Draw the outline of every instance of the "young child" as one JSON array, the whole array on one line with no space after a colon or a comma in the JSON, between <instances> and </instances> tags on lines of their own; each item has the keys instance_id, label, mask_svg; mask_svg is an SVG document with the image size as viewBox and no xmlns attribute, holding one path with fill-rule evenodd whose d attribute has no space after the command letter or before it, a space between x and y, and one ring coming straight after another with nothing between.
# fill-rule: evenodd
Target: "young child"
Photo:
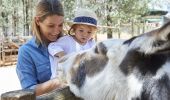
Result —
<instances>
[{"instance_id":1,"label":"young child","mask_svg":"<svg viewBox=\"0 0 170 100\"><path fill-rule=\"evenodd\" d=\"M88 49L92 47L95 43L95 41L93 39L93 34L94 36L96 29L97 31L97 18L95 13L89 10L85 9L80 9L76 12L75 17L73 23L68 33L70 35L64 36L60 38L55 42L50 43L48 47L48 50L53 59L51 59L51 62L50 62L52 66L57 66L56 61L57 63L57 59L63 56L73 52L76 52ZM56 70L55 68L51 71L55 71ZM55 73L57 72L52 72L52 74Z\"/></svg>"},{"instance_id":2,"label":"young child","mask_svg":"<svg viewBox=\"0 0 170 100\"><path fill-rule=\"evenodd\" d=\"M51 43L50 44L48 48L49 52L52 56L58 57L62 57L62 56L70 53L79 51L88 49L92 47L95 43L93 39L93 36L97 28L97 18L95 13L90 11L91 10L84 9L82 9L77 12L76 13L73 24L70 29L68 35L69 33L69 36L65 36L60 38L60 39L55 42Z\"/></svg>"}]
</instances>

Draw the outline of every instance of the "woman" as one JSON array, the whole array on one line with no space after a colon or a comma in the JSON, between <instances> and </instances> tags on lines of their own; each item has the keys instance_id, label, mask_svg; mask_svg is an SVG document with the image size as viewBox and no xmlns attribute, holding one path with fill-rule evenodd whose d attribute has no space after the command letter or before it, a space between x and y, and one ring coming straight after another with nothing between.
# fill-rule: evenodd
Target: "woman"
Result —
<instances>
[{"instance_id":1,"label":"woman","mask_svg":"<svg viewBox=\"0 0 170 100\"><path fill-rule=\"evenodd\" d=\"M36 95L40 95L46 93L62 86L59 80L60 79L55 78L50 80L51 75L52 75L49 57L48 48L47 48L50 42L53 42L57 40L62 34L64 15L63 8L61 3L57 0L40 0L36 7L36 12L35 17L34 17L32 26L33 38L28 42L21 47L20 46L18 57L17 67L16 71L22 87L24 89L34 89L36 94Z\"/></svg>"}]
</instances>

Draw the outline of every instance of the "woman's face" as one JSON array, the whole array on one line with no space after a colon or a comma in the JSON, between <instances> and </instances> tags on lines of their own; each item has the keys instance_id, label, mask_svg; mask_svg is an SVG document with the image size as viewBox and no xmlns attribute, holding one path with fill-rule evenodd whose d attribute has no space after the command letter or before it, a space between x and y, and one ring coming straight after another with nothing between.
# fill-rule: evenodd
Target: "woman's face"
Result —
<instances>
[{"instance_id":1,"label":"woman's face","mask_svg":"<svg viewBox=\"0 0 170 100\"><path fill-rule=\"evenodd\" d=\"M36 18L37 25L39 26L40 30L41 37L43 41L48 43L56 41L60 33L62 32L63 28L63 24L64 18L63 16L53 15L52 16L48 16L44 19L46 20L40 21L39 18Z\"/></svg>"},{"instance_id":2,"label":"woman's face","mask_svg":"<svg viewBox=\"0 0 170 100\"><path fill-rule=\"evenodd\" d=\"M94 31L95 30L94 27L86 25L76 25L74 30L75 36L75 38L77 41L78 42L81 44L85 44L87 41L93 37Z\"/></svg>"}]
</instances>

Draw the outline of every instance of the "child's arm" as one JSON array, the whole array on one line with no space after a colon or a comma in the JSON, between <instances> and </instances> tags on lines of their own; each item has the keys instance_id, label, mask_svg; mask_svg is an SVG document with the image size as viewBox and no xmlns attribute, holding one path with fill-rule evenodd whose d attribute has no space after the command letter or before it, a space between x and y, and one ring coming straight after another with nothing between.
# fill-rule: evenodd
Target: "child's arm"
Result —
<instances>
[{"instance_id":1,"label":"child's arm","mask_svg":"<svg viewBox=\"0 0 170 100\"><path fill-rule=\"evenodd\" d=\"M65 53L64 54L65 46L67 46L66 42L65 44L65 39L66 38L62 37L60 39L56 41L49 44L48 47L49 54L56 57L62 57Z\"/></svg>"}]
</instances>

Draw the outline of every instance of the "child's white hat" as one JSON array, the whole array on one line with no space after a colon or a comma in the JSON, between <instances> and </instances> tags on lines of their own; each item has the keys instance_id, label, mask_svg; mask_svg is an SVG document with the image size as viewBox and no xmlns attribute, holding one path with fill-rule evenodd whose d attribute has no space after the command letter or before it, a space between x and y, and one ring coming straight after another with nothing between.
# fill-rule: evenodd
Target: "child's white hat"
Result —
<instances>
[{"instance_id":1,"label":"child's white hat","mask_svg":"<svg viewBox=\"0 0 170 100\"><path fill-rule=\"evenodd\" d=\"M73 19L73 24L71 25L78 24L83 24L92 26L97 27L97 18L96 14L92 11L88 9L84 9L80 8L80 10L79 8L77 12L76 10L74 21Z\"/></svg>"}]
</instances>

